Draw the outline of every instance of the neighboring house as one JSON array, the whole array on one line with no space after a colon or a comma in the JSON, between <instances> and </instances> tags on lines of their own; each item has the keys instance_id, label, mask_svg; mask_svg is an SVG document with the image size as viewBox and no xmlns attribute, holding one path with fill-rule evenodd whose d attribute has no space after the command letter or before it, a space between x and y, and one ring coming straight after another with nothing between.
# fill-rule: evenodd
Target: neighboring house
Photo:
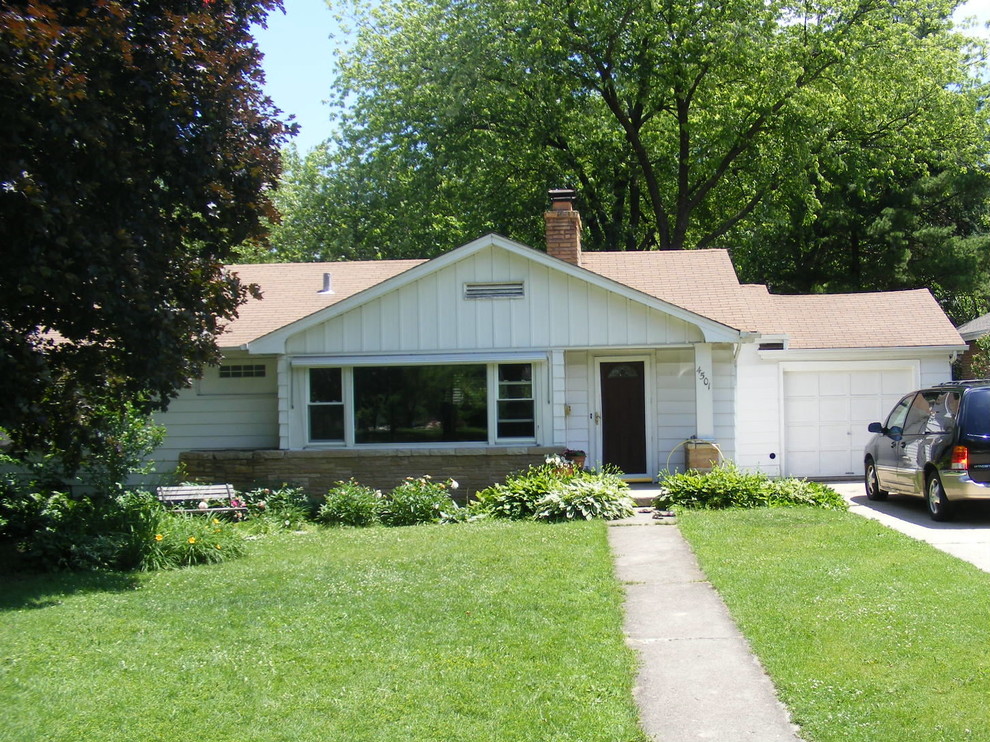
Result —
<instances>
[{"instance_id":1,"label":"neighboring house","mask_svg":"<svg viewBox=\"0 0 990 742\"><path fill-rule=\"evenodd\" d=\"M980 316L960 326L958 332L967 345L967 350L959 357L957 365L957 374L960 379L972 378L977 375L972 370L972 360L977 349L976 344L979 338L990 334L990 313Z\"/></svg>"},{"instance_id":2,"label":"neighboring house","mask_svg":"<svg viewBox=\"0 0 990 742\"><path fill-rule=\"evenodd\" d=\"M726 250L581 253L579 217L567 192L558 192L547 216L547 253L492 234L431 260L233 266L243 281L260 285L265 298L250 301L220 339L225 360L176 399L162 420L170 433L161 453L165 466L181 458L187 476L248 486L299 483L315 493L348 476L378 487L391 487L405 476L455 477L472 490L563 448L587 450L589 464L613 463L633 478L651 479L662 469L684 469L686 441L694 437L713 443L727 460L772 474L817 477L860 475L868 422L880 419L905 391L949 378L951 359L966 346L927 290L845 295L775 296L762 285L740 285Z\"/></svg>"}]
</instances>

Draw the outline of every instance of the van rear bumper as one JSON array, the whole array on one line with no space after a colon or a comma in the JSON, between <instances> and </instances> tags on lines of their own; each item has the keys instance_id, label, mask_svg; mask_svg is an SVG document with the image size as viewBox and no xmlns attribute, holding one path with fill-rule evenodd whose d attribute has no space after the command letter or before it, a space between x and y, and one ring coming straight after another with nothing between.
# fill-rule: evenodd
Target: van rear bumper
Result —
<instances>
[{"instance_id":1,"label":"van rear bumper","mask_svg":"<svg viewBox=\"0 0 990 742\"><path fill-rule=\"evenodd\" d=\"M990 500L990 483L982 483L972 480L966 471L947 471L943 470L939 474L948 500Z\"/></svg>"}]
</instances>

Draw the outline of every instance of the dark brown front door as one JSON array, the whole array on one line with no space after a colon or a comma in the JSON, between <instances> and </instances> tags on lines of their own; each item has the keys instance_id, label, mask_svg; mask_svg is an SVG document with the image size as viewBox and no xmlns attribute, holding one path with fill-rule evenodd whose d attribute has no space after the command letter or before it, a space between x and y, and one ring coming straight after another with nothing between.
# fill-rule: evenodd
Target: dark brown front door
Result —
<instances>
[{"instance_id":1,"label":"dark brown front door","mask_svg":"<svg viewBox=\"0 0 990 742\"><path fill-rule=\"evenodd\" d=\"M601 424L603 462L617 467L627 474L641 474L647 471L646 439L645 388L644 380L645 366L643 361L600 362L600 381L602 412Z\"/></svg>"}]
</instances>

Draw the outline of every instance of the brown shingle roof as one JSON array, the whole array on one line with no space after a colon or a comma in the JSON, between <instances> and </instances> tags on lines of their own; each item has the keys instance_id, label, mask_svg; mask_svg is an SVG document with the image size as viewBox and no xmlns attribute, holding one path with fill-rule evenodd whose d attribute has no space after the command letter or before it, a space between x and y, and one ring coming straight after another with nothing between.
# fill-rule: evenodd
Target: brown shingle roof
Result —
<instances>
[{"instance_id":1,"label":"brown shingle roof","mask_svg":"<svg viewBox=\"0 0 990 742\"><path fill-rule=\"evenodd\" d=\"M984 314L960 326L957 330L966 341L973 340L990 333L990 314Z\"/></svg>"},{"instance_id":2,"label":"brown shingle roof","mask_svg":"<svg viewBox=\"0 0 990 742\"><path fill-rule=\"evenodd\" d=\"M962 345L962 340L928 290L818 295L771 295L765 285L740 285L727 250L702 250L638 252L587 252L582 255L582 266L638 290L740 330L756 331L765 335L788 335L790 348L813 349Z\"/></svg>"},{"instance_id":3,"label":"brown shingle roof","mask_svg":"<svg viewBox=\"0 0 990 742\"><path fill-rule=\"evenodd\" d=\"M911 347L949 345L962 345L963 341L928 289L875 293L808 295L775 295L771 297L793 348L842 348Z\"/></svg>"},{"instance_id":4,"label":"brown shingle roof","mask_svg":"<svg viewBox=\"0 0 990 742\"><path fill-rule=\"evenodd\" d=\"M219 340L221 347L238 347L345 299L426 261L422 260L386 260L315 263L252 264L230 265L229 269L238 274L244 283L256 283L262 290L263 300L250 299L240 308L238 318L230 324ZM321 294L325 273L331 274L332 294Z\"/></svg>"},{"instance_id":5,"label":"brown shingle roof","mask_svg":"<svg viewBox=\"0 0 990 742\"><path fill-rule=\"evenodd\" d=\"M811 349L963 345L962 340L928 290L875 293L791 296L770 294L764 285L740 285L727 250L705 250L634 252L587 252L582 255L582 267L619 283L735 329L789 337L789 347ZM219 341L222 347L239 347L426 262L422 260L398 260L319 263L273 264L250 264L229 266L245 282L259 284L265 298L249 301ZM331 273L333 294L321 294L324 273Z\"/></svg>"},{"instance_id":6,"label":"brown shingle roof","mask_svg":"<svg viewBox=\"0 0 990 742\"><path fill-rule=\"evenodd\" d=\"M740 285L727 251L716 249L634 252L587 252L582 255L582 267L640 291L739 330L767 332L768 309L765 305L766 287L759 286L756 292ZM765 296L758 295L761 290Z\"/></svg>"}]
</instances>

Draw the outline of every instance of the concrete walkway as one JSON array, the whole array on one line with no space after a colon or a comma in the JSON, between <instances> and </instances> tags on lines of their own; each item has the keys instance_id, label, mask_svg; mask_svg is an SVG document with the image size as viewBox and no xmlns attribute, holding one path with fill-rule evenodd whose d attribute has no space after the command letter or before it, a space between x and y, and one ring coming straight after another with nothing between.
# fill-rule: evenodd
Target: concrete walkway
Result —
<instances>
[{"instance_id":1,"label":"concrete walkway","mask_svg":"<svg viewBox=\"0 0 990 742\"><path fill-rule=\"evenodd\" d=\"M670 742L709 740L720 742L795 742L800 740L784 706L777 699L775 689L730 616L723 602L700 570L696 558L676 526L662 524L648 511L610 524L609 537L618 577L625 585L625 630L628 644L637 652L641 665L636 681L635 696L644 730L655 741Z\"/></svg>"},{"instance_id":2,"label":"concrete walkway","mask_svg":"<svg viewBox=\"0 0 990 742\"><path fill-rule=\"evenodd\" d=\"M625 587L625 631L628 644L637 652L641 665L634 692L644 731L657 742L692 742L700 739L721 742L800 742L800 738L772 684L730 616L725 605L701 571L694 555L676 526L665 520L654 520L652 509L640 508L635 517L610 523L609 538L618 577ZM850 511L876 520L990 572L990 504L976 503L960 511L956 521L938 524L929 518L922 499L891 496L888 501L871 502L864 495L862 482L829 482L850 504ZM633 495L644 504L656 494L655 486L633 486Z\"/></svg>"}]
</instances>

